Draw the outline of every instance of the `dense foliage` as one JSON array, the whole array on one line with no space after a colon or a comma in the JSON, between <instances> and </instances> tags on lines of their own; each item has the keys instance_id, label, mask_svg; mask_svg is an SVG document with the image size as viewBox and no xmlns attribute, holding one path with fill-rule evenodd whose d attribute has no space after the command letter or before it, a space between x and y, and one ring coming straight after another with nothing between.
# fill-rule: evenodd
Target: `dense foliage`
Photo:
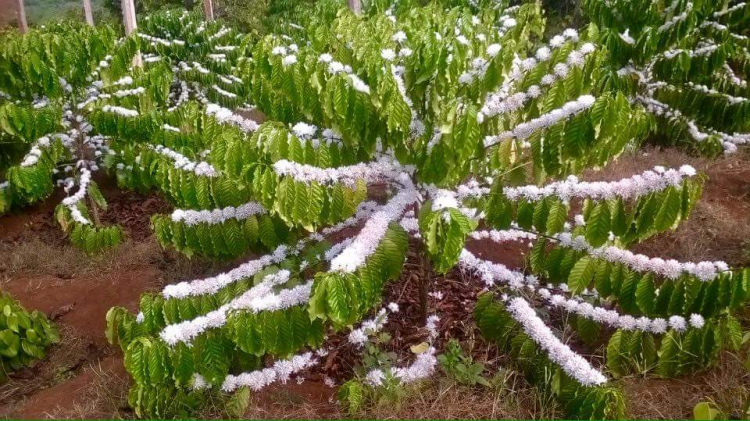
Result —
<instances>
[{"instance_id":1,"label":"dense foliage","mask_svg":"<svg viewBox=\"0 0 750 421\"><path fill-rule=\"evenodd\" d=\"M122 188L159 192L175 207L171 215L153 215L152 224L159 243L187 254L223 258L245 255L249 249L272 251L219 275L175 284L142 296L138 315L116 307L108 315L108 338L123 348L126 367L135 381L128 400L140 417L187 416L210 397L239 390L239 398L314 367L326 352L326 335L351 329L348 340L357 346L375 340L394 304L377 311L385 284L399 277L411 239L422 243L435 271L445 273L457 267L490 289L478 301L474 315L482 333L512 355L530 380L556 397L575 418L623 418L623 395L607 378L654 369L664 376L681 375L712 364L721 348L738 348L742 331L732 314L750 295L750 271L718 262L681 262L634 254L627 247L677 226L690 215L705 182L692 167L661 168L614 182L581 182L574 175L585 169L601 167L647 139L683 141L704 152L732 152L748 139L746 34L750 6L692 2L584 2L592 23L545 38L545 17L539 3L434 1L422 6L404 0L371 2L360 17L332 2L322 1L302 21L279 24L276 33L257 40L188 12L165 11L142 18L137 36L116 41L110 29L54 28L11 39L2 46L5 101L0 103L2 136L18 145L4 154L6 180L0 193L3 211L48 197L58 179L67 191L79 186L56 210L57 219L76 245L91 253L118 244L123 234L117 226L103 227L97 214L107 206L91 175L101 168L114 175ZM426 318L425 342L410 365L380 357L340 389L340 399L353 413L365 398L429 376L437 365L439 314ZM527 274L475 257L465 246L466 239L533 242ZM606 342L606 367L596 367L561 341L534 306L569 314L583 346ZM371 201L373 190L385 191L386 200ZM142 66L128 67L139 49ZM57 43L70 55L51 55ZM265 356L274 356L276 363L264 369Z\"/></svg>"},{"instance_id":2,"label":"dense foliage","mask_svg":"<svg viewBox=\"0 0 750 421\"><path fill-rule=\"evenodd\" d=\"M10 373L23 367L31 366L34 362L45 357L46 348L59 341L59 335L56 328L49 322L44 314L35 310L30 313L19 303L7 294L3 292L0 296L0 306L2 310L0 317L0 381L6 381Z\"/></svg>"},{"instance_id":3,"label":"dense foliage","mask_svg":"<svg viewBox=\"0 0 750 421\"><path fill-rule=\"evenodd\" d=\"M638 2L622 1L604 2L587 0L582 3L592 21L603 28L602 40L612 53L612 64L621 67L618 73L629 78L631 96L653 114L658 121L657 132L675 143L689 143L708 153L735 152L738 146L750 142L747 134L750 128L747 74L750 64L748 52L750 17L746 3L680 0L666 5L655 2Z\"/></svg>"}]
</instances>

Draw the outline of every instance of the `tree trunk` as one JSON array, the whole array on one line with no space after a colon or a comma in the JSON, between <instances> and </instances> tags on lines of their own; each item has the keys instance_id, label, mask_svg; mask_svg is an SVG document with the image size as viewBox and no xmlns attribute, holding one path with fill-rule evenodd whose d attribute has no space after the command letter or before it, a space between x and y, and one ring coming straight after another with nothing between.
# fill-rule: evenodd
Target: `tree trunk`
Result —
<instances>
[{"instance_id":1,"label":"tree trunk","mask_svg":"<svg viewBox=\"0 0 750 421\"><path fill-rule=\"evenodd\" d=\"M123 15L123 20L125 31L126 36L129 36L137 27L135 15L135 8L133 0L121 0L121 7Z\"/></svg>"},{"instance_id":2,"label":"tree trunk","mask_svg":"<svg viewBox=\"0 0 750 421\"><path fill-rule=\"evenodd\" d=\"M420 275L418 281L419 314L421 320L423 324L426 323L428 311L428 287L432 277L432 266L429 257L423 254L424 255L420 255L421 266Z\"/></svg>"},{"instance_id":3,"label":"tree trunk","mask_svg":"<svg viewBox=\"0 0 750 421\"><path fill-rule=\"evenodd\" d=\"M351 11L358 15L362 14L362 7L361 0L347 0L348 6Z\"/></svg>"},{"instance_id":4,"label":"tree trunk","mask_svg":"<svg viewBox=\"0 0 750 421\"><path fill-rule=\"evenodd\" d=\"M92 12L91 1L89 0L83 0L83 5L85 17L87 24L91 26L94 26L93 14Z\"/></svg>"},{"instance_id":5,"label":"tree trunk","mask_svg":"<svg viewBox=\"0 0 750 421\"><path fill-rule=\"evenodd\" d=\"M428 299L428 294L427 287L429 272L425 276L421 276L419 280L419 302L420 306L419 311L420 318L423 324L427 322L428 305L427 307Z\"/></svg>"},{"instance_id":6,"label":"tree trunk","mask_svg":"<svg viewBox=\"0 0 750 421\"><path fill-rule=\"evenodd\" d=\"M214 15L213 11L212 0L203 0L203 2L205 18L207 21L213 21L214 19Z\"/></svg>"},{"instance_id":7,"label":"tree trunk","mask_svg":"<svg viewBox=\"0 0 750 421\"><path fill-rule=\"evenodd\" d=\"M26 18L24 3L24 0L17 0L17 11L16 9L19 30L22 34L28 32L28 26Z\"/></svg>"},{"instance_id":8,"label":"tree trunk","mask_svg":"<svg viewBox=\"0 0 750 421\"><path fill-rule=\"evenodd\" d=\"M123 16L123 20L125 28L125 32L126 36L130 36L136 29L137 27L135 9L135 5L133 0L121 0L121 4ZM141 67L142 63L140 51L137 51L135 56L133 59L133 66L137 67Z\"/></svg>"}]
</instances>

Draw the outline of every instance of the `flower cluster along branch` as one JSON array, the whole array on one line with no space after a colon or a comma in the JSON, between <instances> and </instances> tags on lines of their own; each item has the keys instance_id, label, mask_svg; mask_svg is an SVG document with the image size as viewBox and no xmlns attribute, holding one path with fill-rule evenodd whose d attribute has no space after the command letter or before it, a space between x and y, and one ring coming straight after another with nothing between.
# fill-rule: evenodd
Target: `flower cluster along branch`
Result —
<instances>
[{"instance_id":1,"label":"flower cluster along branch","mask_svg":"<svg viewBox=\"0 0 750 421\"><path fill-rule=\"evenodd\" d=\"M742 97L735 96L717 91L704 85L701 85L690 82L686 82L684 86L682 87L671 85L665 82L656 82L648 85L650 89L663 89L673 91L678 91L682 89L689 89L701 92L708 95L717 96L722 98L730 104L739 104L750 101L750 99Z\"/></svg>"},{"instance_id":2,"label":"flower cluster along branch","mask_svg":"<svg viewBox=\"0 0 750 421\"><path fill-rule=\"evenodd\" d=\"M526 73L533 71L540 63L545 62L551 58L551 49L557 49L564 45L566 41L577 42L579 39L579 34L575 29L569 28L564 30L561 34L555 36L550 39L549 46L541 46L536 52L535 57L530 57L523 60L519 58L514 59L512 71L497 91L488 95L482 108L482 113L493 108L491 104L501 101L507 97L514 83L520 79ZM496 46L487 51L488 55L492 56L500 51Z\"/></svg>"},{"instance_id":3,"label":"flower cluster along branch","mask_svg":"<svg viewBox=\"0 0 750 421\"><path fill-rule=\"evenodd\" d=\"M584 236L575 236L569 233L560 233L555 236L562 246L572 248L579 251L586 251L590 256L603 259L612 263L619 263L639 272L651 272L673 280L677 279L684 273L689 274L704 282L712 281L721 273L731 270L725 261L679 262L673 259L665 260L661 258L651 258L642 254L636 254L630 251L613 246L604 246L595 248L588 244Z\"/></svg>"},{"instance_id":4,"label":"flower cluster along branch","mask_svg":"<svg viewBox=\"0 0 750 421\"><path fill-rule=\"evenodd\" d=\"M711 136L712 134L718 136L721 141L726 154L736 153L738 149L736 146L750 143L750 133L740 133L728 134L714 130L710 130L711 134L701 131L696 123L685 116L678 110L674 109L663 103L653 98L639 95L635 98L644 104L648 111L660 116L670 119L681 121L687 126L687 130L691 137L698 142L702 142Z\"/></svg>"},{"instance_id":5,"label":"flower cluster along branch","mask_svg":"<svg viewBox=\"0 0 750 421\"><path fill-rule=\"evenodd\" d=\"M718 18L728 14L730 14L745 7L746 7L746 2L741 2L732 6L720 11L714 12L713 15L714 18Z\"/></svg>"},{"instance_id":6,"label":"flower cluster along branch","mask_svg":"<svg viewBox=\"0 0 750 421\"><path fill-rule=\"evenodd\" d=\"M85 168L80 168L80 185L78 190L74 195L66 197L61 203L70 210L72 219L81 224L87 225L91 223L88 219L84 217L78 208L77 205L80 201L84 199L88 189L89 184L91 181L91 172Z\"/></svg>"},{"instance_id":7,"label":"flower cluster along branch","mask_svg":"<svg viewBox=\"0 0 750 421\"><path fill-rule=\"evenodd\" d=\"M485 149L496 145L500 142L507 139L517 138L522 140L527 138L537 131L545 129L560 121L575 115L593 106L596 98L590 95L582 95L576 100L567 102L560 108L553 110L548 113L533 119L527 122L520 123L511 130L492 136L487 136L484 140Z\"/></svg>"},{"instance_id":8,"label":"flower cluster along branch","mask_svg":"<svg viewBox=\"0 0 750 421\"><path fill-rule=\"evenodd\" d=\"M244 117L233 112L232 111L217 104L209 103L205 109L206 114L213 116L220 122L235 125L247 133L256 131L259 127L258 123L250 119Z\"/></svg>"},{"instance_id":9,"label":"flower cluster along branch","mask_svg":"<svg viewBox=\"0 0 750 421\"><path fill-rule=\"evenodd\" d=\"M489 239L491 241L499 243L511 241L534 240L537 238L537 234L530 232L516 229L504 230L496 230L485 230L475 231L469 234L470 237L479 240Z\"/></svg>"},{"instance_id":10,"label":"flower cluster along branch","mask_svg":"<svg viewBox=\"0 0 750 421\"><path fill-rule=\"evenodd\" d=\"M222 383L221 388L224 392L232 392L240 387L248 387L255 392L259 391L264 388L275 382L280 382L284 384L289 380L292 374L298 373L319 364L318 355L312 352L305 352L284 360L275 361L273 367L246 373L242 373L238 375L227 375Z\"/></svg>"},{"instance_id":11,"label":"flower cluster along branch","mask_svg":"<svg viewBox=\"0 0 750 421\"><path fill-rule=\"evenodd\" d=\"M179 323L168 325L158 334L167 344L173 346L179 343L188 343L193 339L209 329L222 327L226 322L229 312L238 310L249 311L255 313L266 310L272 311L284 309L305 303L309 299L312 286L312 280L288 289L284 289L277 293L273 292L273 287L289 281L290 271L282 270L266 276L263 281L228 303L203 315Z\"/></svg>"},{"instance_id":12,"label":"flower cluster along branch","mask_svg":"<svg viewBox=\"0 0 750 421\"><path fill-rule=\"evenodd\" d=\"M161 45L167 47L171 47L175 45L178 46L185 46L185 41L178 39L168 40L143 33L136 34L141 38L142 38L149 42L152 46Z\"/></svg>"},{"instance_id":13,"label":"flower cluster along branch","mask_svg":"<svg viewBox=\"0 0 750 421\"><path fill-rule=\"evenodd\" d=\"M20 164L21 167L29 167L35 165L42 155L43 149L48 148L52 143L52 138L56 138L62 141L63 145L70 148L71 142L71 138L68 134L62 133L58 133L52 135L42 136L33 143L29 151L23 158Z\"/></svg>"},{"instance_id":14,"label":"flower cluster along branch","mask_svg":"<svg viewBox=\"0 0 750 421\"><path fill-rule=\"evenodd\" d=\"M376 249L380 241L386 233L389 223L396 220L405 212L407 207L415 203L419 200L419 193L413 189L404 189L391 199L385 206L370 217L363 228L351 244L339 255L331 261L331 270L351 273L355 271L364 264L366 260Z\"/></svg>"},{"instance_id":15,"label":"flower cluster along branch","mask_svg":"<svg viewBox=\"0 0 750 421\"><path fill-rule=\"evenodd\" d=\"M197 176L218 177L219 173L212 165L207 162L195 162L183 155L169 148L162 145L157 145L155 146L149 145L149 148L160 154L169 158L174 161L174 168L182 170L192 172Z\"/></svg>"},{"instance_id":16,"label":"flower cluster along branch","mask_svg":"<svg viewBox=\"0 0 750 421\"><path fill-rule=\"evenodd\" d=\"M303 122L298 122L292 127L292 131L300 140L310 141L313 148L317 148L320 146L321 142L317 135L318 131L318 127L314 125ZM342 144L342 135L331 129L326 128L322 130L320 136L326 145L338 144L338 145Z\"/></svg>"},{"instance_id":17,"label":"flower cluster along branch","mask_svg":"<svg viewBox=\"0 0 750 421\"><path fill-rule=\"evenodd\" d=\"M481 110L479 119L482 120L501 114L513 112L523 107L527 101L537 98L542 94L542 88L537 85L533 85L528 88L526 92L519 92L509 96L497 94L490 95L485 102ZM565 78L569 72L571 68L580 68L584 65L586 56L595 51L595 46L590 43L585 43L577 50L573 50L568 55L565 63L559 63L553 67L554 72L543 76L540 82L542 86L550 86L558 80ZM549 60L551 53L548 47L541 47L537 52L536 57L541 62Z\"/></svg>"},{"instance_id":18,"label":"flower cluster along branch","mask_svg":"<svg viewBox=\"0 0 750 421\"><path fill-rule=\"evenodd\" d=\"M680 22L685 20L688 16L689 12L693 9L693 3L689 2L685 6L685 10L680 14L674 16L669 20L659 27L657 29L658 32L664 32L669 29L673 26Z\"/></svg>"},{"instance_id":19,"label":"flower cluster along branch","mask_svg":"<svg viewBox=\"0 0 750 421\"><path fill-rule=\"evenodd\" d=\"M216 92L223 96L230 98L237 98L237 94L227 91L218 86L219 85L213 84L212 87Z\"/></svg>"},{"instance_id":20,"label":"flower cluster along branch","mask_svg":"<svg viewBox=\"0 0 750 421\"><path fill-rule=\"evenodd\" d=\"M130 118L139 116L138 110L135 110L118 106L106 105L101 108L103 112L107 112L116 114L123 117Z\"/></svg>"},{"instance_id":21,"label":"flower cluster along branch","mask_svg":"<svg viewBox=\"0 0 750 421\"><path fill-rule=\"evenodd\" d=\"M568 299L560 294L552 294L547 288L540 288L537 292L542 298L546 299L552 308L561 308L568 312L573 313L598 323L605 324L615 329L636 330L658 334L663 334L670 328L680 332L686 331L689 326L699 329L705 324L704 318L699 314L693 314L686 320L682 315L673 315L666 318L650 318L643 316L638 318L628 315L622 315L615 310L596 306L574 299Z\"/></svg>"},{"instance_id":22,"label":"flower cluster along branch","mask_svg":"<svg viewBox=\"0 0 750 421\"><path fill-rule=\"evenodd\" d=\"M551 308L561 308L568 312L574 313L598 323L606 324L613 328L627 330L638 330L658 334L663 334L670 328L682 333L689 326L699 329L705 324L704 318L699 314L692 314L687 321L682 315L673 315L662 318L635 317L628 315L622 315L615 310L598 307L582 301L579 297L568 298L560 294L553 294L549 289L554 287L550 285L545 288L540 286L536 277L511 270L501 264L493 263L476 257L465 249L461 254L460 267L485 280L486 285L491 286L497 282L507 283L514 290L525 289L537 295L546 301ZM492 235L487 230L476 237L482 238L487 237L499 242L506 241L514 241L532 234L516 230L499 231ZM567 290L566 285L561 285L560 289Z\"/></svg>"},{"instance_id":23,"label":"flower cluster along branch","mask_svg":"<svg viewBox=\"0 0 750 421\"><path fill-rule=\"evenodd\" d=\"M190 281L185 281L175 284L168 285L163 289L162 294L165 299L174 298L184 298L217 293L222 288L240 279L248 278L259 272L269 265L279 263L285 259L289 252L289 247L285 245L281 245L272 253L247 262L226 273L222 273L212 277Z\"/></svg>"},{"instance_id":24,"label":"flower cluster along branch","mask_svg":"<svg viewBox=\"0 0 750 421\"><path fill-rule=\"evenodd\" d=\"M407 173L410 169L402 166L390 157L384 156L377 160L367 163L363 163L335 168L322 168L306 164L302 164L284 159L274 162L273 167L276 173L281 176L290 176L296 181L305 183L316 182L326 186L341 183L350 187L356 186L358 178L369 184L381 181L396 180L404 180L404 175L408 179Z\"/></svg>"},{"instance_id":25,"label":"flower cluster along branch","mask_svg":"<svg viewBox=\"0 0 750 421\"><path fill-rule=\"evenodd\" d=\"M171 215L172 222L183 222L189 226L204 223L213 225L222 223L229 219L243 220L255 215L267 214L267 210L261 205L255 202L249 202L238 207L228 206L222 209L206 210L197 211L188 209L175 209Z\"/></svg>"},{"instance_id":26,"label":"flower cluster along branch","mask_svg":"<svg viewBox=\"0 0 750 421\"><path fill-rule=\"evenodd\" d=\"M480 278L489 287L495 286L498 283L507 283L511 289L519 289L528 286L533 287L538 285L539 281L537 277L533 275L526 275L518 271L511 270L501 264L492 262L478 258L467 249L463 249L460 254L458 264L460 269Z\"/></svg>"},{"instance_id":27,"label":"flower cluster along branch","mask_svg":"<svg viewBox=\"0 0 750 421\"><path fill-rule=\"evenodd\" d=\"M671 186L679 186L685 178L689 178L695 176L697 172L694 168L688 165L683 165L677 170L658 167L633 176L612 182L592 182L580 181L574 176L569 176L566 180L554 182L542 187L532 185L517 187L506 187L503 191L506 197L512 200L524 199L534 201L553 196L557 197L564 201L568 201L575 198L579 199L590 198L594 200L606 200L615 198L630 199L636 199L654 192L661 191Z\"/></svg>"},{"instance_id":28,"label":"flower cluster along branch","mask_svg":"<svg viewBox=\"0 0 750 421\"><path fill-rule=\"evenodd\" d=\"M381 207L373 202L362 202L355 215L334 226L324 228L318 233L313 233L304 239L300 240L294 249L284 244L277 247L274 252L244 263L228 272L207 278L190 281L185 281L175 284L168 285L163 289L162 294L165 299L172 298L183 298L215 293L225 286L240 279L249 278L272 264L278 264L291 254L295 254L302 250L309 241L323 241L326 235L330 235L339 232L344 229L355 225L375 212Z\"/></svg>"},{"instance_id":29,"label":"flower cluster along branch","mask_svg":"<svg viewBox=\"0 0 750 421\"><path fill-rule=\"evenodd\" d=\"M523 329L534 342L547 352L550 359L561 367L563 371L583 385L588 386L597 386L606 383L607 379L600 371L595 369L585 359L559 340L539 317L527 301L520 297L514 297L509 300L506 306L508 313L521 325Z\"/></svg>"}]
</instances>

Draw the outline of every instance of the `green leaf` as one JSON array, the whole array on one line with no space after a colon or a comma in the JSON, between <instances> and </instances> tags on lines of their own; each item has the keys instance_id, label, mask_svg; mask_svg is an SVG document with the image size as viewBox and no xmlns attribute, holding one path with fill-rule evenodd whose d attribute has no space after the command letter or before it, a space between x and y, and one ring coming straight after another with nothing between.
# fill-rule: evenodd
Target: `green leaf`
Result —
<instances>
[{"instance_id":1,"label":"green leaf","mask_svg":"<svg viewBox=\"0 0 750 421\"><path fill-rule=\"evenodd\" d=\"M713 420L719 418L723 418L722 413L717 409L713 403L704 401L696 404L693 410L694 418L696 420Z\"/></svg>"},{"instance_id":2,"label":"green leaf","mask_svg":"<svg viewBox=\"0 0 750 421\"><path fill-rule=\"evenodd\" d=\"M576 330L579 334L581 338L585 343L590 345L595 343L599 339L601 328L597 323L590 319L586 318L582 316L576 316L575 320L575 324Z\"/></svg>"},{"instance_id":3,"label":"green leaf","mask_svg":"<svg viewBox=\"0 0 750 421\"><path fill-rule=\"evenodd\" d=\"M551 206L547 222L547 235L553 235L562 232L568 215L568 209L566 205L561 201L557 200Z\"/></svg>"},{"instance_id":4,"label":"green leaf","mask_svg":"<svg viewBox=\"0 0 750 421\"><path fill-rule=\"evenodd\" d=\"M655 216L654 227L660 232L668 229L675 223L681 212L681 200L680 193L673 187L669 187L663 194L659 210Z\"/></svg>"},{"instance_id":5,"label":"green leaf","mask_svg":"<svg viewBox=\"0 0 750 421\"><path fill-rule=\"evenodd\" d=\"M588 256L584 256L576 262L569 274L568 281L568 286L572 294L579 294L591 284L592 279L597 267L597 261Z\"/></svg>"},{"instance_id":6,"label":"green leaf","mask_svg":"<svg viewBox=\"0 0 750 421\"><path fill-rule=\"evenodd\" d=\"M340 386L337 397L345 411L351 416L355 416L363 409L365 389L361 383L355 380L350 380Z\"/></svg>"},{"instance_id":7,"label":"green leaf","mask_svg":"<svg viewBox=\"0 0 750 421\"><path fill-rule=\"evenodd\" d=\"M593 209L589 217L586 221L586 240L594 247L598 247L604 244L608 239L611 226L611 219L609 205L605 202L599 202Z\"/></svg>"},{"instance_id":8,"label":"green leaf","mask_svg":"<svg viewBox=\"0 0 750 421\"><path fill-rule=\"evenodd\" d=\"M656 293L653 276L649 274L647 274L638 281L636 292L635 291L636 302L641 312L646 315L650 315L653 314L655 309Z\"/></svg>"},{"instance_id":9,"label":"green leaf","mask_svg":"<svg viewBox=\"0 0 750 421\"><path fill-rule=\"evenodd\" d=\"M249 387L239 387L234 393L230 399L226 402L225 411L229 418L238 419L242 419L250 403L251 391Z\"/></svg>"},{"instance_id":10,"label":"green leaf","mask_svg":"<svg viewBox=\"0 0 750 421\"><path fill-rule=\"evenodd\" d=\"M629 332L621 330L617 330L610 338L606 351L606 361L607 367L615 377L620 377L627 374L626 357L621 351L624 342L626 342Z\"/></svg>"}]
</instances>

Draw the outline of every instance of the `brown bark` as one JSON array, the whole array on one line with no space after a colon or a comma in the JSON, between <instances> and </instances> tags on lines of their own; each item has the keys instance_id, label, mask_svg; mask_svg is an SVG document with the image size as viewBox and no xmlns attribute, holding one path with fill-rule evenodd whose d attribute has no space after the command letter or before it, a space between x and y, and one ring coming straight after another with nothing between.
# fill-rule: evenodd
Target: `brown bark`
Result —
<instances>
[{"instance_id":1,"label":"brown bark","mask_svg":"<svg viewBox=\"0 0 750 421\"><path fill-rule=\"evenodd\" d=\"M205 18L208 21L213 21L214 19L214 15L213 11L212 0L204 0L203 2Z\"/></svg>"}]
</instances>

